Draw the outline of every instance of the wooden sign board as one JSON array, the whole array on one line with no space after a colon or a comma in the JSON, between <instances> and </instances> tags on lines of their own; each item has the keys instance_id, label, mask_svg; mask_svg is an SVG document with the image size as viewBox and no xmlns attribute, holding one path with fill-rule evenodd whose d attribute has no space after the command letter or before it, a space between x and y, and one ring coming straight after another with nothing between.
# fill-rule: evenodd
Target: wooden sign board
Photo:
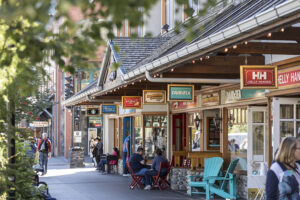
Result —
<instances>
[{"instance_id":1,"label":"wooden sign board","mask_svg":"<svg viewBox=\"0 0 300 200\"><path fill-rule=\"evenodd\" d=\"M143 90L143 104L165 104L166 102L166 91L162 90Z\"/></svg>"},{"instance_id":2,"label":"wooden sign board","mask_svg":"<svg viewBox=\"0 0 300 200\"><path fill-rule=\"evenodd\" d=\"M172 84L168 84L168 101L194 101L194 85L188 85Z\"/></svg>"},{"instance_id":3,"label":"wooden sign board","mask_svg":"<svg viewBox=\"0 0 300 200\"><path fill-rule=\"evenodd\" d=\"M125 109L138 109L142 108L142 97L138 96L122 96L122 108Z\"/></svg>"},{"instance_id":4,"label":"wooden sign board","mask_svg":"<svg viewBox=\"0 0 300 200\"><path fill-rule=\"evenodd\" d=\"M242 65L240 67L241 85L241 89L276 89L277 87L277 66L267 65Z\"/></svg>"},{"instance_id":5,"label":"wooden sign board","mask_svg":"<svg viewBox=\"0 0 300 200\"><path fill-rule=\"evenodd\" d=\"M100 107L87 107L86 110L86 116L100 116Z\"/></svg>"}]
</instances>

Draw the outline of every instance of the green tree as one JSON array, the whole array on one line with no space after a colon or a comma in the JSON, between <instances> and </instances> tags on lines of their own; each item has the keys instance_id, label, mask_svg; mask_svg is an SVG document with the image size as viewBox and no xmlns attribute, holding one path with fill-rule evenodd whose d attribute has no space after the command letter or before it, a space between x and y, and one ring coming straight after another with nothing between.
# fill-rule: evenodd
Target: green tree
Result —
<instances>
[{"instance_id":1,"label":"green tree","mask_svg":"<svg viewBox=\"0 0 300 200\"><path fill-rule=\"evenodd\" d=\"M38 112L48 106L40 103L44 101L38 91L46 75L45 66L50 65L49 60L55 61L62 70L74 73L76 66L87 67L87 61L95 56L94 54L99 46L106 43L102 33L106 33L106 37L110 39L114 37L113 28L121 28L123 22L126 18L132 28L144 24L142 14L149 14L149 9L159 0L91 0L87 1L69 0L0 0L0 168L0 196L9 192L7 185L11 184L11 189L15 189L17 199L27 199L32 193L30 182L31 182L30 160L22 159L25 151L19 138L26 139L31 133L29 131L16 128L15 125L25 118L29 121L36 118ZM70 19L69 11L71 7L77 7L81 9L85 20L81 23L76 23ZM216 0L208 0L203 9L207 10L208 6L215 5ZM11 144L14 140L17 144L16 153L11 152ZM196 22L192 19L186 27L192 31L191 26ZM193 14L187 5L185 10L188 16ZM188 5L188 0L177 0L178 3ZM201 10L200 14L205 13Z\"/></svg>"}]
</instances>

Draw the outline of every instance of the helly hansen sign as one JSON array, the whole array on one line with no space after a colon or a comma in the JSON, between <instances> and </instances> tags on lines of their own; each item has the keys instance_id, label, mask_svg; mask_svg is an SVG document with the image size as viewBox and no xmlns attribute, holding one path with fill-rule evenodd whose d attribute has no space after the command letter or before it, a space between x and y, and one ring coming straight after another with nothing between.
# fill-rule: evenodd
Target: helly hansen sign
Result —
<instances>
[{"instance_id":1,"label":"helly hansen sign","mask_svg":"<svg viewBox=\"0 0 300 200\"><path fill-rule=\"evenodd\" d=\"M277 66L265 65L243 65L245 66L240 66L241 84L241 89L273 89L277 88Z\"/></svg>"}]
</instances>

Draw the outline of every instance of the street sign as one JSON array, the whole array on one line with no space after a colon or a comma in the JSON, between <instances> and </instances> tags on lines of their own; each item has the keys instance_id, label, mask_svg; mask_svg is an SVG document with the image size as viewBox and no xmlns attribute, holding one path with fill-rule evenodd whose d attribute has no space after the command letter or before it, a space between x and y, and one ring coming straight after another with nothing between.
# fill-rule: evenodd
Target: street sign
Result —
<instances>
[{"instance_id":1,"label":"street sign","mask_svg":"<svg viewBox=\"0 0 300 200\"><path fill-rule=\"evenodd\" d=\"M265 65L242 65L240 67L241 85L241 89L276 89L277 87L277 66Z\"/></svg>"},{"instance_id":2,"label":"street sign","mask_svg":"<svg viewBox=\"0 0 300 200\"><path fill-rule=\"evenodd\" d=\"M32 123L34 127L48 127L48 122L46 121L33 121L33 123Z\"/></svg>"},{"instance_id":3,"label":"street sign","mask_svg":"<svg viewBox=\"0 0 300 200\"><path fill-rule=\"evenodd\" d=\"M81 143L82 139L82 135L81 131L74 131L73 138L73 142L76 143Z\"/></svg>"}]
</instances>

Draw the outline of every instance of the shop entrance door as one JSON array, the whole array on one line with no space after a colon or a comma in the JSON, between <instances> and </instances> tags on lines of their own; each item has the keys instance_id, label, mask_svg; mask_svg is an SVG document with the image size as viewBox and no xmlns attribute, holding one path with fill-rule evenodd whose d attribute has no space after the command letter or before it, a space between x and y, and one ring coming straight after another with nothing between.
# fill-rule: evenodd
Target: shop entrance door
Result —
<instances>
[{"instance_id":1,"label":"shop entrance door","mask_svg":"<svg viewBox=\"0 0 300 200\"><path fill-rule=\"evenodd\" d=\"M265 187L266 174L267 166L267 159L266 148L267 140L266 142L267 136L267 107L248 107L248 142L247 159L247 163L248 171L247 169L248 177L248 193L251 198L251 194L254 190L255 192L260 191L261 192Z\"/></svg>"},{"instance_id":2,"label":"shop entrance door","mask_svg":"<svg viewBox=\"0 0 300 200\"><path fill-rule=\"evenodd\" d=\"M173 132L172 136L173 140L173 151L185 151L186 149L186 114L180 114L176 115L173 115L172 123L173 127L172 127Z\"/></svg>"},{"instance_id":3,"label":"shop entrance door","mask_svg":"<svg viewBox=\"0 0 300 200\"><path fill-rule=\"evenodd\" d=\"M273 155L275 154L274 153L279 147L280 142L286 137L293 136L297 137L296 136L300 134L300 98L274 98L273 101L273 132Z\"/></svg>"}]
</instances>

